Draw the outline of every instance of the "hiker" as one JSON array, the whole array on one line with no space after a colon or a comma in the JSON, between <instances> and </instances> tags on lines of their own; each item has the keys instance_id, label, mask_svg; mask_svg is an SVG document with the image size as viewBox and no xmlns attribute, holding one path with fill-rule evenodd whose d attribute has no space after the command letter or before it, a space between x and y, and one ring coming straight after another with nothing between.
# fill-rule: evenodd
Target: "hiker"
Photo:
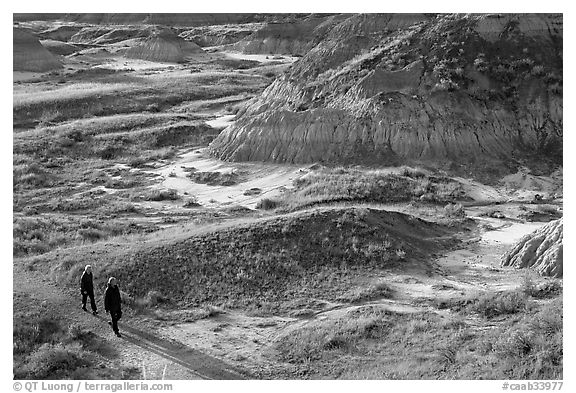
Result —
<instances>
[{"instance_id":1,"label":"hiker","mask_svg":"<svg viewBox=\"0 0 576 393\"><path fill-rule=\"evenodd\" d=\"M81 277L81 286L82 304L82 308L84 311L88 311L86 307L87 300L88 296L90 299L91 307L93 315L97 315L97 308L94 296L93 281L93 276L92 272L91 265L86 265L83 273Z\"/></svg>"},{"instance_id":2,"label":"hiker","mask_svg":"<svg viewBox=\"0 0 576 393\"><path fill-rule=\"evenodd\" d=\"M121 300L120 291L117 284L115 277L110 277L105 293L104 303L106 313L110 313L111 318L111 322L107 322L111 325L116 336L121 337L119 331L117 322L121 318L122 314L121 309Z\"/></svg>"}]
</instances>

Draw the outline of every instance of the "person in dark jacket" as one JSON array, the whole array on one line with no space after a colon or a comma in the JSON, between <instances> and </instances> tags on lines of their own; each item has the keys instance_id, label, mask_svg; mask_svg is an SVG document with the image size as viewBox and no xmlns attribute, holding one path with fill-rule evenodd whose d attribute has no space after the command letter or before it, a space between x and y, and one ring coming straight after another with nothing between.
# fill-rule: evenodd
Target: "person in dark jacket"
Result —
<instances>
[{"instance_id":1,"label":"person in dark jacket","mask_svg":"<svg viewBox=\"0 0 576 393\"><path fill-rule=\"evenodd\" d=\"M97 308L94 295L93 280L93 276L92 272L91 265L86 265L83 273L81 277L81 286L82 304L82 308L84 311L88 311L86 307L87 300L88 296L90 298L91 308L94 316L97 314Z\"/></svg>"},{"instance_id":2,"label":"person in dark jacket","mask_svg":"<svg viewBox=\"0 0 576 393\"><path fill-rule=\"evenodd\" d=\"M104 301L106 313L110 313L111 318L111 322L109 322L116 336L121 337L118 327L118 320L122 317L121 304L121 300L120 291L115 278L111 277L108 281L108 284L105 293Z\"/></svg>"}]
</instances>

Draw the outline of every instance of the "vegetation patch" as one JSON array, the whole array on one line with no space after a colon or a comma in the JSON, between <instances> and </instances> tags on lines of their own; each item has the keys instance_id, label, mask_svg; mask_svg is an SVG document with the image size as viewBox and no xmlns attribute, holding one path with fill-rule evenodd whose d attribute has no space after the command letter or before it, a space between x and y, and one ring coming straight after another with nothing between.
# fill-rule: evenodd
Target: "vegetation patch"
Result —
<instances>
[{"instance_id":1,"label":"vegetation patch","mask_svg":"<svg viewBox=\"0 0 576 393\"><path fill-rule=\"evenodd\" d=\"M213 186L221 185L222 186L231 186L236 184L242 181L240 176L237 171L229 172L201 172L193 171L195 172L190 172L187 176L193 181L197 183L206 184Z\"/></svg>"},{"instance_id":2,"label":"vegetation patch","mask_svg":"<svg viewBox=\"0 0 576 393\"><path fill-rule=\"evenodd\" d=\"M375 284L371 284L366 287L360 287L345 293L336 300L352 303L355 303L369 301L384 298L391 298L393 294L392 290L386 283L380 282Z\"/></svg>"},{"instance_id":3,"label":"vegetation patch","mask_svg":"<svg viewBox=\"0 0 576 393\"><path fill-rule=\"evenodd\" d=\"M343 168L329 169L325 168L311 173L294 181L294 189L286 191L283 196L273 199L261 200L259 208L267 210L277 208L284 210L295 210L319 204L338 202L369 202L382 203L405 202L415 200L433 203L444 204L467 199L461 183L446 177L427 175L418 171L403 170L401 174L394 174L378 171L365 171Z\"/></svg>"},{"instance_id":4,"label":"vegetation patch","mask_svg":"<svg viewBox=\"0 0 576 393\"><path fill-rule=\"evenodd\" d=\"M490 328L481 329L460 316L446 318L434 313L397 313L389 311L382 307L364 306L350 312L341 318L320 320L285 334L278 338L275 345L279 360L290 363L303 371L307 377L316 378L321 377L351 379L562 379L563 352L562 347L562 298L556 298L550 302L543 303L519 317L510 317Z\"/></svg>"},{"instance_id":5,"label":"vegetation patch","mask_svg":"<svg viewBox=\"0 0 576 393\"><path fill-rule=\"evenodd\" d=\"M141 192L137 192L133 197L133 200L148 201L174 201L180 199L180 197L175 189L147 189Z\"/></svg>"},{"instance_id":6,"label":"vegetation patch","mask_svg":"<svg viewBox=\"0 0 576 393\"><path fill-rule=\"evenodd\" d=\"M45 311L29 311L36 308L30 304L32 299L17 296L13 324L13 347L14 363L13 370L15 379L131 379L139 377L139 371L130 368L122 367L112 364L117 356L117 351L104 340L95 335L90 331L74 324L68 324L65 320L45 315ZM20 309L23 305L27 305L24 312Z\"/></svg>"},{"instance_id":7,"label":"vegetation patch","mask_svg":"<svg viewBox=\"0 0 576 393\"><path fill-rule=\"evenodd\" d=\"M13 256L18 257L42 254L59 247L84 244L102 240L115 236L136 233L152 230L130 222L112 220L108 217L104 219L75 217L74 215L64 217L43 215L30 217L15 217L13 224ZM130 204L128 207L117 205L116 213L120 212L133 211L134 207Z\"/></svg>"}]
</instances>

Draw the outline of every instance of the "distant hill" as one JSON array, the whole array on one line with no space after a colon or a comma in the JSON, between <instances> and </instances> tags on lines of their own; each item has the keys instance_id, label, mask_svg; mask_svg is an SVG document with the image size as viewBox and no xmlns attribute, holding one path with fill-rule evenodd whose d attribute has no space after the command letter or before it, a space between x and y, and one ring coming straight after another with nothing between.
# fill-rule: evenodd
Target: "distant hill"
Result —
<instances>
[{"instance_id":1,"label":"distant hill","mask_svg":"<svg viewBox=\"0 0 576 393\"><path fill-rule=\"evenodd\" d=\"M61 62L41 44L37 38L24 29L14 27L13 30L13 71L44 72L62 68Z\"/></svg>"},{"instance_id":2,"label":"distant hill","mask_svg":"<svg viewBox=\"0 0 576 393\"><path fill-rule=\"evenodd\" d=\"M134 58L151 61L164 62L182 62L188 56L205 54L199 46L192 42L186 41L178 36L169 29L163 29L153 33L147 38L142 40L140 44L128 49L125 56L129 58Z\"/></svg>"},{"instance_id":3,"label":"distant hill","mask_svg":"<svg viewBox=\"0 0 576 393\"><path fill-rule=\"evenodd\" d=\"M196 26L239 23L248 23L279 20L280 19L301 17L306 14L265 14L243 13L82 13L14 13L13 18L14 22L37 21L52 21L57 20L61 21L94 24L156 24L170 26Z\"/></svg>"}]
</instances>

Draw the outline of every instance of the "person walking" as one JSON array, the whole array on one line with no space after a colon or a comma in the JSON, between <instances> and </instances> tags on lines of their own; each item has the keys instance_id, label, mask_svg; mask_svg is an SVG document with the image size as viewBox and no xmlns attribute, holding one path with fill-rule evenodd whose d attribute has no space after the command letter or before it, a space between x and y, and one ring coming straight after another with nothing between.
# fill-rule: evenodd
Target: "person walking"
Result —
<instances>
[{"instance_id":1,"label":"person walking","mask_svg":"<svg viewBox=\"0 0 576 393\"><path fill-rule=\"evenodd\" d=\"M111 322L109 322L116 336L121 337L118 327L118 320L122 317L121 304L121 300L120 291L115 278L110 276L108 283L105 293L104 299L105 309L106 313L110 313L111 318Z\"/></svg>"},{"instance_id":2,"label":"person walking","mask_svg":"<svg viewBox=\"0 0 576 393\"><path fill-rule=\"evenodd\" d=\"M82 308L84 311L88 311L86 307L87 299L89 296L92 311L93 315L97 315L97 308L94 295L93 278L92 270L91 265L86 265L83 273L81 277L81 286L82 304Z\"/></svg>"}]
</instances>

